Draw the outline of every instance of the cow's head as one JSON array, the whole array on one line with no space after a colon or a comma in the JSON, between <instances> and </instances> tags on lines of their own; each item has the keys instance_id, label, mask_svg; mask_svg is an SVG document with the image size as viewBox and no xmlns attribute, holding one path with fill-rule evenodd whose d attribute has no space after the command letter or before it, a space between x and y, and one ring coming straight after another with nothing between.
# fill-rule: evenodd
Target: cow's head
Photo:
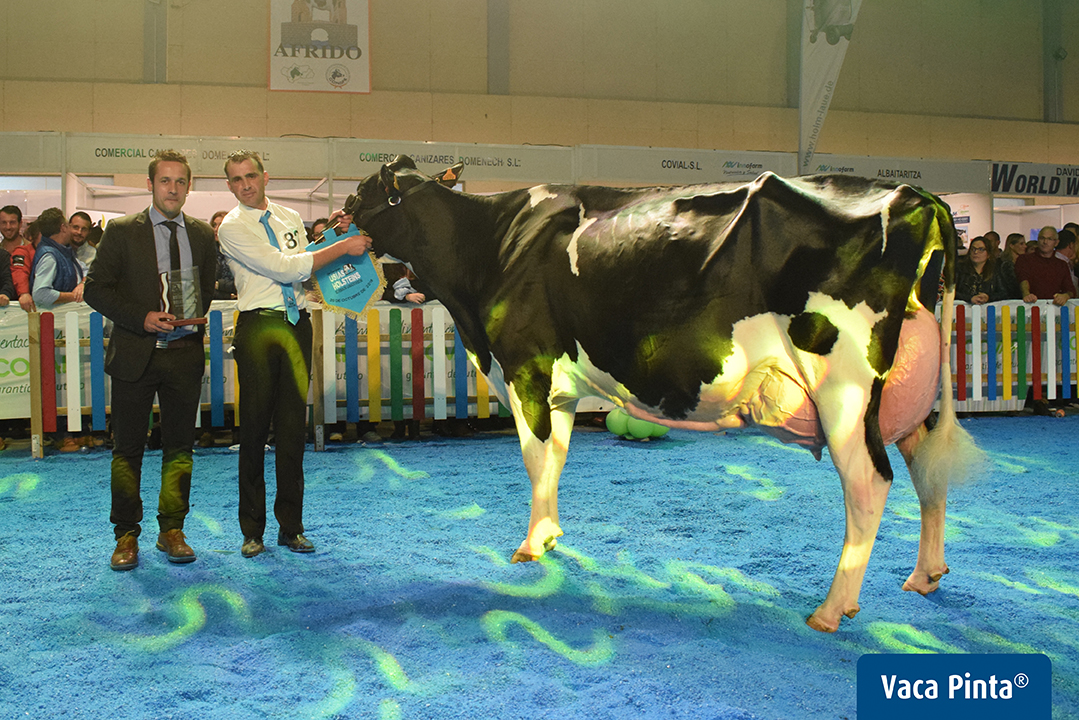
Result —
<instances>
[{"instance_id":1,"label":"cow's head","mask_svg":"<svg viewBox=\"0 0 1079 720\"><path fill-rule=\"evenodd\" d=\"M418 170L414 161L409 156L399 155L391 163L385 164L376 172L359 183L355 194L348 197L343 209L352 215L354 224L369 234L373 239L376 252L394 254L401 251L395 239L408 230L408 223L403 217L410 208L402 207L402 203L410 204L409 197L435 185L440 185L451 188L457 183L463 169L463 163L458 163L434 176L427 176Z\"/></svg>"}]
</instances>

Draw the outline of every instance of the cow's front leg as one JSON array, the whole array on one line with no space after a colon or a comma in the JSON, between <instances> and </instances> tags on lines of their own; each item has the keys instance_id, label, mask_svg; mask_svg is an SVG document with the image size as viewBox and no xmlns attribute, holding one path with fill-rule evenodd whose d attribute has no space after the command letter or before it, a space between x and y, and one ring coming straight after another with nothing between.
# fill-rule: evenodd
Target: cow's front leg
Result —
<instances>
[{"instance_id":1,"label":"cow's front leg","mask_svg":"<svg viewBox=\"0 0 1079 720\"><path fill-rule=\"evenodd\" d=\"M903 590L917 592L924 596L938 589L940 577L949 572L944 556L945 548L944 536L947 493L947 476L940 473L933 458L919 457L920 463L914 463L914 457L928 434L923 424L896 444L907 463L919 499L921 522L920 541L915 568L902 586ZM922 447L923 452L933 452L932 448Z\"/></svg>"},{"instance_id":2,"label":"cow's front leg","mask_svg":"<svg viewBox=\"0 0 1079 720\"><path fill-rule=\"evenodd\" d=\"M576 400L552 407L548 396L537 397L536 385L510 383L508 387L510 403L521 445L524 462L532 487L531 510L527 536L512 557L512 563L536 560L556 545L558 537L563 534L559 524L557 502L558 482L566 459L576 407ZM549 395L549 383L540 383L539 393L546 389Z\"/></svg>"}]
</instances>

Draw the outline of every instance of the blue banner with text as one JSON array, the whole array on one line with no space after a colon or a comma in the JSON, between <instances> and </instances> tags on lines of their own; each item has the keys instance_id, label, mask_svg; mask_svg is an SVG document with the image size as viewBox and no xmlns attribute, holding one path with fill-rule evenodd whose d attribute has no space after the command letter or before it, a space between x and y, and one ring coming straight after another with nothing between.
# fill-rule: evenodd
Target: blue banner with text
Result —
<instances>
[{"instance_id":1,"label":"blue banner with text","mask_svg":"<svg viewBox=\"0 0 1079 720\"><path fill-rule=\"evenodd\" d=\"M908 719L913 715L920 720L975 718L981 720L1012 720L1019 717L1028 720L1052 720L1051 660L1043 654L866 654L859 659L857 669L857 704L859 717L877 720Z\"/></svg>"}]
</instances>

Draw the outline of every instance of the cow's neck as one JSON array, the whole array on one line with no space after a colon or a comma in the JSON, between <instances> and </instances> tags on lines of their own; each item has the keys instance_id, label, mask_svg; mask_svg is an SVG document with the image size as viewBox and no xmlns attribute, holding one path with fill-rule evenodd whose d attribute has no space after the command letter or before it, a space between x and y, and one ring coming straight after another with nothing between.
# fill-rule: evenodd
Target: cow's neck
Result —
<instances>
[{"instance_id":1,"label":"cow's neck","mask_svg":"<svg viewBox=\"0 0 1079 720\"><path fill-rule=\"evenodd\" d=\"M490 345L485 320L500 282L499 248L514 218L527 200L527 191L516 191L490 196L478 196L455 192L442 192L440 213L413 217L421 229L422 242L408 258L417 276L429 285L436 297L452 315L464 345L475 354L485 374L490 369Z\"/></svg>"}]
</instances>

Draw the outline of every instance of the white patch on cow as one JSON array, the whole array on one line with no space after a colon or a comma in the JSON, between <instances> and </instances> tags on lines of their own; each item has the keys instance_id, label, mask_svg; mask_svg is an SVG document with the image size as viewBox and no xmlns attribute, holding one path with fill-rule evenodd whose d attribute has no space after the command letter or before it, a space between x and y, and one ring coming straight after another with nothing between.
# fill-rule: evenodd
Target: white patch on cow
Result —
<instances>
[{"instance_id":1,"label":"white patch on cow","mask_svg":"<svg viewBox=\"0 0 1079 720\"><path fill-rule=\"evenodd\" d=\"M835 347L829 357L837 355L837 351L850 350L860 363L864 363L871 374L870 380L877 375L868 366L868 351L873 327L887 315L885 311L875 312L863 301L851 309L844 302L819 292L810 292L804 312L820 313L839 329L839 338Z\"/></svg>"},{"instance_id":2,"label":"white patch on cow","mask_svg":"<svg viewBox=\"0 0 1079 720\"><path fill-rule=\"evenodd\" d=\"M566 354L554 362L550 402L555 408L585 396L599 396L624 407L630 415L677 428L703 430L757 425L788 441L804 442L811 446L824 440L817 422L825 422L824 433L830 438L851 438L860 432L860 424L876 374L867 358L873 326L885 316L862 303L850 309L843 302L822 293L811 293L804 311L823 314L840 331L832 351L825 356L795 349L788 334L790 316L767 313L745 318L734 325L731 347L717 341L711 351L722 357L722 373L699 387L699 402L686 418L677 420L666 418L658 407L645 404L609 374L595 367L579 343L575 362Z\"/></svg>"},{"instance_id":3,"label":"white patch on cow","mask_svg":"<svg viewBox=\"0 0 1079 720\"><path fill-rule=\"evenodd\" d=\"M585 218L585 208L581 205L580 212L580 223L573 235L567 248L567 252L570 260L570 268L574 275L578 276L580 275L578 263L578 242L580 237L592 224L596 222L597 218Z\"/></svg>"},{"instance_id":4,"label":"white patch on cow","mask_svg":"<svg viewBox=\"0 0 1079 720\"><path fill-rule=\"evenodd\" d=\"M883 207L881 213L882 235L882 241L881 256L883 257L887 246L888 238L888 228L890 212L890 206L887 202Z\"/></svg>"},{"instance_id":5,"label":"white patch on cow","mask_svg":"<svg viewBox=\"0 0 1079 720\"><path fill-rule=\"evenodd\" d=\"M530 207L534 208L543 201L549 199L555 199L559 196L547 189L546 185L541 185L529 188L530 200Z\"/></svg>"},{"instance_id":6,"label":"white patch on cow","mask_svg":"<svg viewBox=\"0 0 1079 720\"><path fill-rule=\"evenodd\" d=\"M495 394L504 406L509 407L509 397L503 371L500 364L492 354L491 359L491 367L489 372L485 374L489 387ZM469 350L467 354L472 366L479 372L481 372L479 363L475 355Z\"/></svg>"},{"instance_id":7,"label":"white patch on cow","mask_svg":"<svg viewBox=\"0 0 1079 720\"><path fill-rule=\"evenodd\" d=\"M630 415L676 428L710 431L723 428L741 427L746 424L744 417L778 426L799 409L798 405L772 408L770 398L761 399L757 391L764 385L771 387L784 386L791 390L786 396L807 397L791 354L785 328L790 319L766 313L736 323L733 353L723 360L724 372L710 383L701 383L699 404L685 419L675 420L665 417L659 408L643 403L608 373L595 367L582 347L578 343L576 362L564 355L554 363L550 403L555 407L584 396L595 396L605 398L624 408ZM724 347L717 343L713 350L718 354L724 353ZM775 408L777 417L768 416Z\"/></svg>"},{"instance_id":8,"label":"white patch on cow","mask_svg":"<svg viewBox=\"0 0 1079 720\"><path fill-rule=\"evenodd\" d=\"M835 345L827 356L795 350L795 357L820 414L825 433L833 447L846 446L849 440L863 435L862 421L874 380L880 377L870 364L868 354L871 341L872 328L886 316L885 312L874 312L864 301L851 309L843 302L822 293L811 292L804 311L823 314L839 331Z\"/></svg>"},{"instance_id":9,"label":"white patch on cow","mask_svg":"<svg viewBox=\"0 0 1079 720\"><path fill-rule=\"evenodd\" d=\"M883 202L881 212L882 234L882 242L881 255L883 256L887 246L888 240L888 228L890 220L890 207L893 201L898 199L900 192L904 186L902 186L892 192Z\"/></svg>"}]
</instances>

